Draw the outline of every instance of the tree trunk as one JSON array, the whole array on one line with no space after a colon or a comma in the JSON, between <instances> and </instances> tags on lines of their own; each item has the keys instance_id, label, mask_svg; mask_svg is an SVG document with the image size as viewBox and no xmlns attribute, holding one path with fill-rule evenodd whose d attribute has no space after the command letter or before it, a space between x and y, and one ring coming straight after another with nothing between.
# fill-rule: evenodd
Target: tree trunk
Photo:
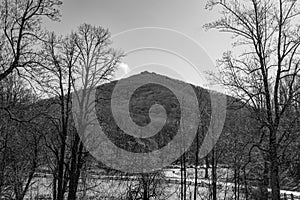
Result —
<instances>
[{"instance_id":1,"label":"tree trunk","mask_svg":"<svg viewBox=\"0 0 300 200\"><path fill-rule=\"evenodd\" d=\"M71 155L71 163L70 176L69 185L68 200L76 200L76 196L78 184L79 179L80 175L80 171L79 167L80 163L79 164L80 159L79 156L80 156L78 151L79 141L80 141L79 137L75 132L74 134L74 138Z\"/></svg>"},{"instance_id":2,"label":"tree trunk","mask_svg":"<svg viewBox=\"0 0 300 200\"><path fill-rule=\"evenodd\" d=\"M264 161L264 168L262 176L262 179L260 185L260 199L263 200L268 200L268 193L269 179L268 170L269 172L268 168L269 170L267 162L268 161Z\"/></svg>"},{"instance_id":3,"label":"tree trunk","mask_svg":"<svg viewBox=\"0 0 300 200\"><path fill-rule=\"evenodd\" d=\"M72 159L71 163L70 180L69 187L68 200L75 200L76 198L77 191L82 167L83 165L83 159L82 155L83 151L83 144L84 143L80 142L80 138L76 133L74 145L72 149Z\"/></svg>"},{"instance_id":4,"label":"tree trunk","mask_svg":"<svg viewBox=\"0 0 300 200\"><path fill-rule=\"evenodd\" d=\"M53 200L56 200L57 198L57 182L56 175L54 175L53 180L53 193L52 197L53 195Z\"/></svg>"},{"instance_id":5,"label":"tree trunk","mask_svg":"<svg viewBox=\"0 0 300 200\"><path fill-rule=\"evenodd\" d=\"M148 179L147 175L143 176L145 175L142 175L143 185L143 200L149 200L149 196L148 193L149 195L148 186Z\"/></svg>"},{"instance_id":6,"label":"tree trunk","mask_svg":"<svg viewBox=\"0 0 300 200\"><path fill-rule=\"evenodd\" d=\"M240 198L240 168L238 168L237 175L237 200L241 199Z\"/></svg>"},{"instance_id":7,"label":"tree trunk","mask_svg":"<svg viewBox=\"0 0 300 200\"><path fill-rule=\"evenodd\" d=\"M180 179L180 187L181 185L180 190L181 194L180 195L180 199L183 200L184 200L183 197L184 196L183 193L184 189L182 188L184 188L183 183L184 183L183 178L183 159L181 156L180 161L180 166L181 164L180 169L180 176L181 174Z\"/></svg>"},{"instance_id":8,"label":"tree trunk","mask_svg":"<svg viewBox=\"0 0 300 200\"><path fill-rule=\"evenodd\" d=\"M198 168L199 157L198 153L199 155L199 132L197 132L196 141L196 148L195 163L195 177L194 192L194 200L198 199L197 198L197 184L198 176L198 172L197 168Z\"/></svg>"},{"instance_id":9,"label":"tree trunk","mask_svg":"<svg viewBox=\"0 0 300 200\"><path fill-rule=\"evenodd\" d=\"M245 192L244 190L245 196L245 200L248 200L249 199L248 188L247 179L246 170L245 167L243 171L244 179L244 186Z\"/></svg>"},{"instance_id":10,"label":"tree trunk","mask_svg":"<svg viewBox=\"0 0 300 200\"><path fill-rule=\"evenodd\" d=\"M209 174L208 176L209 172L209 159L207 155L205 158L205 166L206 164L205 169L205 177L203 178L208 179L209 178Z\"/></svg>"},{"instance_id":11,"label":"tree trunk","mask_svg":"<svg viewBox=\"0 0 300 200\"><path fill-rule=\"evenodd\" d=\"M186 183L187 179L186 164L186 154L184 154L183 157L184 160L183 161L184 169L183 167L184 171L184 200L188 199L186 198L187 188L186 189L187 185L187 181Z\"/></svg>"},{"instance_id":12,"label":"tree trunk","mask_svg":"<svg viewBox=\"0 0 300 200\"><path fill-rule=\"evenodd\" d=\"M217 200L217 170L215 155L215 150L213 147L212 154L212 200Z\"/></svg>"},{"instance_id":13,"label":"tree trunk","mask_svg":"<svg viewBox=\"0 0 300 200\"><path fill-rule=\"evenodd\" d=\"M57 189L57 200L64 200L64 191L63 187L64 179L64 169L65 153L65 141L62 141L62 145L61 149L60 158L59 162L57 183L58 183L57 186L58 186ZM65 136L64 139L62 140L65 140Z\"/></svg>"},{"instance_id":14,"label":"tree trunk","mask_svg":"<svg viewBox=\"0 0 300 200\"><path fill-rule=\"evenodd\" d=\"M270 172L270 176L271 194L272 200L280 200L280 192L279 175L279 167L277 155L277 146L276 135L276 131L273 129L271 129L270 132Z\"/></svg>"},{"instance_id":15,"label":"tree trunk","mask_svg":"<svg viewBox=\"0 0 300 200\"><path fill-rule=\"evenodd\" d=\"M0 194L2 194L2 188L4 184L4 177L5 173L4 169L5 171L6 161L7 150L7 146L8 138L7 140L8 134L6 134L5 137L4 143L2 156L3 156L1 160L2 160L0 164Z\"/></svg>"},{"instance_id":16,"label":"tree trunk","mask_svg":"<svg viewBox=\"0 0 300 200\"><path fill-rule=\"evenodd\" d=\"M235 165L234 172L234 200L238 200L237 189L238 191L237 186L237 169Z\"/></svg>"}]
</instances>

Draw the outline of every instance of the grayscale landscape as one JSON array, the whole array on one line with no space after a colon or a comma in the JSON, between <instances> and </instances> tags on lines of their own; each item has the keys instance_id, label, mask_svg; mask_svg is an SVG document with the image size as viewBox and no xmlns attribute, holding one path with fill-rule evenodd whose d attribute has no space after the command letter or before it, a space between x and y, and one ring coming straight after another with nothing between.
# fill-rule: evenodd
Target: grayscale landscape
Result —
<instances>
[{"instance_id":1,"label":"grayscale landscape","mask_svg":"<svg viewBox=\"0 0 300 200\"><path fill-rule=\"evenodd\" d=\"M300 200L300 6L298 0L195 0L187 1L173 0L157 1L135 0L92 0L86 1L72 0L0 0L0 200L206 200Z\"/></svg>"}]
</instances>

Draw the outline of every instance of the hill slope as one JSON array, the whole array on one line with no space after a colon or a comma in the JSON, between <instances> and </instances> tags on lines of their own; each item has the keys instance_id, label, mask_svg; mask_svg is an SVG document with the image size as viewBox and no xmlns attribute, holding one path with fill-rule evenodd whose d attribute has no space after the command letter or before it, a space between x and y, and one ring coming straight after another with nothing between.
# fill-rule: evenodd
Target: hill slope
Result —
<instances>
[{"instance_id":1,"label":"hill slope","mask_svg":"<svg viewBox=\"0 0 300 200\"><path fill-rule=\"evenodd\" d=\"M108 138L112 141L119 147L131 152L140 153L145 153L160 149L169 143L175 136L180 128L181 110L180 99L177 98L172 91L163 85L152 83L146 83L140 87L137 88L130 97L129 104L129 111L132 121L139 126L144 127L151 123L151 119L149 116L149 110L152 120L162 121L166 118L163 128L155 135L149 138L138 138L131 135L127 134L117 125L114 117L119 117L117 116L113 116L111 106L113 92L119 82L116 81L101 85L97 89L97 102L96 107L98 119L102 126ZM211 106L211 95L209 91L201 87L188 84L182 81L171 79L168 77L153 73L143 72L141 74L135 75L126 79L129 84L123 87L118 97L118 106L126 105L128 98L129 92L135 83L130 80L136 80L140 77L150 76L155 79L162 80L166 82L170 81L183 87L191 86L197 96L199 107L199 111L201 123L198 124L202 127L199 134L200 144L206 134L212 117ZM237 108L241 108L242 112L242 114L248 117L248 113L246 109L242 107L242 103L233 97L227 96L227 113L222 135L229 130L227 127L232 125L237 117ZM166 112L166 115L159 115L152 106L157 104L162 105ZM195 140L190 149L190 155L194 154L196 146ZM189 101L189 93L187 93L184 101ZM212 92L216 95L222 95L215 92ZM123 119L118 119L119 121Z\"/></svg>"}]
</instances>

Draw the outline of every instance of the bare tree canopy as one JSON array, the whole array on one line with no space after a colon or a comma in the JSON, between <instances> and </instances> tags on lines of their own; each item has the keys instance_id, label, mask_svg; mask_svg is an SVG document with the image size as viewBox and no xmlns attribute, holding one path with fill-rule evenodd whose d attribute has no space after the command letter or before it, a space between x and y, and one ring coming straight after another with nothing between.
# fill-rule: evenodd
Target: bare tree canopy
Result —
<instances>
[{"instance_id":1,"label":"bare tree canopy","mask_svg":"<svg viewBox=\"0 0 300 200\"><path fill-rule=\"evenodd\" d=\"M60 17L58 7L63 3L59 0L13 0L15 1L7 0L0 0L0 30L1 28L0 37L0 82L15 70L17 71L19 75L32 70L37 65L35 60L37 56L38 43L41 38L41 25L42 19L47 18L51 20L59 20Z\"/></svg>"},{"instance_id":2,"label":"bare tree canopy","mask_svg":"<svg viewBox=\"0 0 300 200\"><path fill-rule=\"evenodd\" d=\"M233 34L235 41L234 45L244 52L236 56L233 52L226 52L218 64L221 74L215 78L226 86L237 96L250 103L253 107L257 118L268 131L268 150L269 154L268 159L270 163L270 184L272 191L272 199L276 200L280 198L279 166L278 159L279 155L280 130L284 116L289 108L299 100L300 85L299 82L299 47L300 43L298 17L300 13L299 6L297 1L284 1L280 0L276 1L265 0L237 1L227 1L223 0L219 1L210 0L207 5L207 8L220 7L222 16L220 19L206 25L206 27Z\"/></svg>"}]
</instances>

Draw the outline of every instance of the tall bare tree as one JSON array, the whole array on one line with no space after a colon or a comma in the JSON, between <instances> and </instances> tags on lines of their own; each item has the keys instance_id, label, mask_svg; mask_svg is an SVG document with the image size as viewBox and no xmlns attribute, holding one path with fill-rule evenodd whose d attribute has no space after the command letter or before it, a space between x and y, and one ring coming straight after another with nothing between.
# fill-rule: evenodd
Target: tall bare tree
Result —
<instances>
[{"instance_id":1,"label":"tall bare tree","mask_svg":"<svg viewBox=\"0 0 300 200\"><path fill-rule=\"evenodd\" d=\"M59 200L63 199L70 179L70 148L69 139L72 132L71 116L71 112L72 80L73 82L72 73L76 58L75 44L72 37L58 37L53 33L49 33L44 45L43 51L41 53L41 59L39 63L44 67L40 76L41 80L38 81L41 88L48 95L53 98L53 104L52 111L47 114L55 129L58 137L54 137L51 134L50 137L46 137L46 144L49 148L49 151L53 152L56 159L53 174L53 185L56 185L53 189L53 198ZM56 138L56 140L52 139Z\"/></svg>"},{"instance_id":2,"label":"tall bare tree","mask_svg":"<svg viewBox=\"0 0 300 200\"><path fill-rule=\"evenodd\" d=\"M210 0L207 5L208 8L220 7L222 16L220 19L206 25L206 27L233 34L236 40L234 45L244 52L237 57L233 52L226 52L218 65L221 69L220 76L217 77L219 81L230 89L237 96L252 105L252 110L258 120L266 130L261 133L262 141L268 141L267 149L263 149L268 152L267 162L269 163L271 194L273 200L280 200L280 187L279 172L280 168L278 158L281 150L279 142L282 136L281 123L284 117L286 111L299 94L299 87L295 84L297 79L299 79L299 57L298 57L300 41L299 36L299 27L296 23L296 19L299 14L298 2L293 0L289 1L280 0L276 1L262 0L240 1L231 0L227 1L223 0L220 1ZM256 144L256 148L260 148L259 144Z\"/></svg>"},{"instance_id":3,"label":"tall bare tree","mask_svg":"<svg viewBox=\"0 0 300 200\"><path fill-rule=\"evenodd\" d=\"M74 140L71 166L71 177L76 177L70 182L68 199L71 200L76 199L76 192L71 192L77 190L80 173L83 162L83 144L79 135L84 133L89 122L86 121L88 115L91 109L89 100L91 97L92 91L96 89L97 86L111 80L114 72L117 68L122 55L114 49L110 47L111 43L110 34L108 30L102 27L98 27L87 24L81 24L77 31L72 34L76 48L78 59L74 67L74 81L73 87L74 91L73 100L79 103L79 113L73 113L74 119L78 125L77 130L78 134L76 134Z\"/></svg>"},{"instance_id":4,"label":"tall bare tree","mask_svg":"<svg viewBox=\"0 0 300 200\"><path fill-rule=\"evenodd\" d=\"M78 132L84 131L85 123L85 106L89 105L89 96L92 90L112 77L113 73L117 66L121 57L115 50L110 47L110 34L108 30L101 27L95 27L87 24L79 25L78 30L65 37L59 37L54 34L50 34L44 46L42 59L39 61L43 68L42 78L39 82L43 91L52 97L56 97L59 113L51 113L51 118L57 128L58 136L58 143L53 145L48 145L51 149L57 159L57 163L54 181L55 185L54 192L54 198L59 200L63 198L66 192L68 191L67 197L71 200L76 199L79 181L86 154L82 141ZM76 101L80 102L82 115L76 115L71 112L72 97L79 97ZM76 120L79 125L76 130L71 120Z\"/></svg>"}]
</instances>

